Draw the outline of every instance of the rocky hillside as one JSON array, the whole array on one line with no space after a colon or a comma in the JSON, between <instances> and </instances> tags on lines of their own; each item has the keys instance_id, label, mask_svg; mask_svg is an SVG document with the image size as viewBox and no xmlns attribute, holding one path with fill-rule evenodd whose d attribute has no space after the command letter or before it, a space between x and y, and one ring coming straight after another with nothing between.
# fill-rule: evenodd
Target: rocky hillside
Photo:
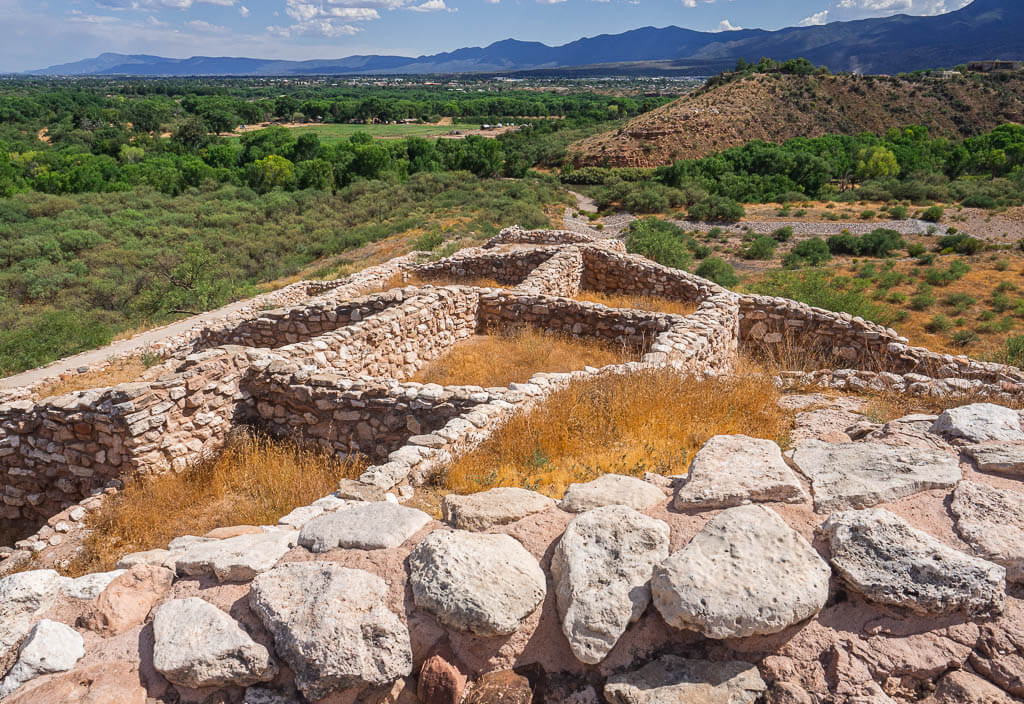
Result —
<instances>
[{"instance_id":1,"label":"rocky hillside","mask_svg":"<svg viewBox=\"0 0 1024 704\"><path fill-rule=\"evenodd\" d=\"M916 124L926 125L936 134L964 137L991 129L1006 122L1024 122L1024 77L1005 75L973 75L955 79L919 78L907 79L884 76L802 76L778 74L754 74L708 87L634 119L616 131L596 135L569 146L576 165L655 166L686 158L697 158L754 140L781 142L794 137L814 137L830 134L882 133L891 128Z\"/></svg>"}]
</instances>

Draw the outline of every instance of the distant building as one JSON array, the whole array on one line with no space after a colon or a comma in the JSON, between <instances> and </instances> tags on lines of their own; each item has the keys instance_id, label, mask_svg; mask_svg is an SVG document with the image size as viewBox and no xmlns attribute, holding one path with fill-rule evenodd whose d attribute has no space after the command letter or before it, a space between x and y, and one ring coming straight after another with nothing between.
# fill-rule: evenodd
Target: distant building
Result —
<instances>
[{"instance_id":1,"label":"distant building","mask_svg":"<svg viewBox=\"0 0 1024 704\"><path fill-rule=\"evenodd\" d=\"M962 74L960 71L952 70L944 70L935 72L935 77L948 80L958 78L962 76Z\"/></svg>"},{"instance_id":2,"label":"distant building","mask_svg":"<svg viewBox=\"0 0 1024 704\"><path fill-rule=\"evenodd\" d=\"M1021 70L1024 66L1024 61L987 60L983 61L970 62L967 67L969 71L978 72L1013 71Z\"/></svg>"}]
</instances>

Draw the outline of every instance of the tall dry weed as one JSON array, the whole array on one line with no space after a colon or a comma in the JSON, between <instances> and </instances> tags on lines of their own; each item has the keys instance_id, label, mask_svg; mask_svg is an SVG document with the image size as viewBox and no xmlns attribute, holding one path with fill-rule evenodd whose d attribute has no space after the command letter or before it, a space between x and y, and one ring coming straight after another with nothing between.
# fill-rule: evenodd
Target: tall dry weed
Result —
<instances>
[{"instance_id":1,"label":"tall dry weed","mask_svg":"<svg viewBox=\"0 0 1024 704\"><path fill-rule=\"evenodd\" d=\"M590 290L581 290L574 298L580 301L585 301L603 304L611 308L631 309L672 314L684 316L692 314L698 306L694 303L674 300L657 296L599 292Z\"/></svg>"}]
</instances>

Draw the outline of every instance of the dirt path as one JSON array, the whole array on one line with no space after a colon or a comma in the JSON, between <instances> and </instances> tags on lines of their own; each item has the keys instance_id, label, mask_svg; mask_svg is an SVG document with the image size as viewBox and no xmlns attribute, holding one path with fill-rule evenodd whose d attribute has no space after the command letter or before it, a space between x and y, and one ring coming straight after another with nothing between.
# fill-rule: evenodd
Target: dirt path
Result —
<instances>
[{"instance_id":1,"label":"dirt path","mask_svg":"<svg viewBox=\"0 0 1024 704\"><path fill-rule=\"evenodd\" d=\"M597 213L598 209L595 202L592 198L571 190L568 192L576 199L577 205L577 209L582 212L593 213Z\"/></svg>"}]
</instances>

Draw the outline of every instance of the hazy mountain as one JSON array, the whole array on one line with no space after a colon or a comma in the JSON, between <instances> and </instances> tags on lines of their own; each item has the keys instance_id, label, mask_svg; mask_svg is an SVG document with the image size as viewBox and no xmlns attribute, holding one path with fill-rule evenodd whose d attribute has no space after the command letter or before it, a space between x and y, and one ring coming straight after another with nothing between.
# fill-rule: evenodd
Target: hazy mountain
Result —
<instances>
[{"instance_id":1,"label":"hazy mountain","mask_svg":"<svg viewBox=\"0 0 1024 704\"><path fill-rule=\"evenodd\" d=\"M740 57L752 60L765 56L779 60L802 56L836 71L890 73L953 65L983 58L1024 59L1024 4L1017 0L976 0L970 5L955 12L929 17L896 16L773 31L743 30L719 33L700 32L672 26L663 28L646 27L613 35L604 34L553 47L540 43L508 39L483 47L470 47L428 56L412 57L370 55L328 60L298 61L225 57L196 57L177 59L143 55L103 54L95 58L29 72L38 75L141 75L162 76L223 75L409 74L475 72L502 72L647 61L672 61L694 74L708 74L730 66Z\"/></svg>"}]
</instances>

